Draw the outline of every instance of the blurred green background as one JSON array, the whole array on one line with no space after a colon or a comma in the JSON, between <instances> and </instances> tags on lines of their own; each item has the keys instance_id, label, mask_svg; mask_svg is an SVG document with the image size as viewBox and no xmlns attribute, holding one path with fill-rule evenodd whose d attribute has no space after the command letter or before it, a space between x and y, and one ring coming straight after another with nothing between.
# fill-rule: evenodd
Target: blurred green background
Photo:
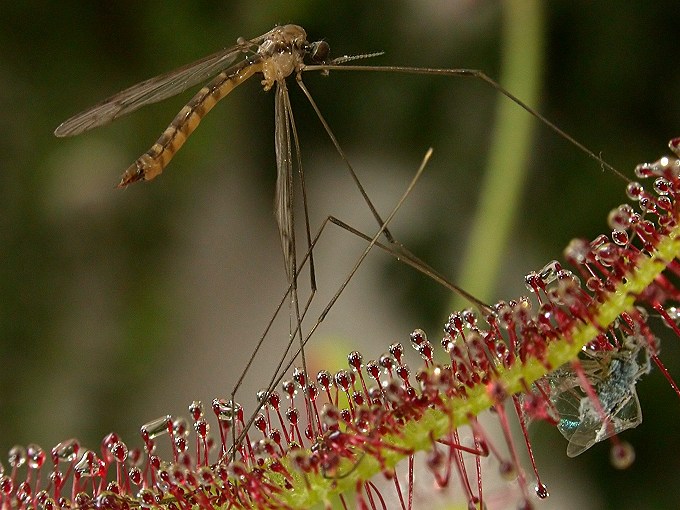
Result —
<instances>
[{"instance_id":1,"label":"blurred green background","mask_svg":"<svg viewBox=\"0 0 680 510\"><path fill-rule=\"evenodd\" d=\"M123 170L152 144L191 93L142 110L128 118L73 139L55 139L51 133L61 121L121 89L232 44L238 36L254 37L283 22L304 25L311 40L327 39L334 55L385 51L369 64L478 68L500 77L502 2L414 1L406 2L3 2L0 6L0 332L0 453L14 445L35 442L47 448L73 435L92 448L112 429L136 446L138 426L165 413L184 414L191 400L227 396L286 286L272 206L274 180L273 97L252 80L235 91L215 109L159 179L121 191L112 189ZM477 80L335 72L328 77L306 73L304 79L381 212L390 211L430 145L435 155L423 178L391 227L397 239L455 281L488 154L498 94ZM545 5L545 66L537 71L542 80L537 110L629 176L635 164L667 154L666 141L680 134L680 67L677 34L680 19L676 2L624 2L555 1ZM592 237L606 230L606 213L625 199L621 182L547 129L535 123L529 172L509 246L502 252L502 270L489 301L524 294L522 275L558 257L572 236ZM555 430L539 425L533 429L538 464L552 493L546 508L561 508L558 497L584 508L678 508L680 498L677 489L680 403L657 372L639 384L645 422L624 436L636 446L637 462L628 472L615 472L608 463L608 444L601 444L574 460L565 458L566 444ZM423 277L377 253L369 257L312 342L330 370L340 362L328 360L329 344L341 354L359 347L371 359L419 326L437 343L450 295ZM309 191L313 228L331 213L370 233L376 230L339 158L300 92L290 83ZM338 230L328 234L318 252L319 304L330 297L363 246ZM247 380L241 399L250 405L286 338L287 320L283 318ZM663 343L663 358L675 376L680 378L680 350L671 337Z\"/></svg>"}]
</instances>

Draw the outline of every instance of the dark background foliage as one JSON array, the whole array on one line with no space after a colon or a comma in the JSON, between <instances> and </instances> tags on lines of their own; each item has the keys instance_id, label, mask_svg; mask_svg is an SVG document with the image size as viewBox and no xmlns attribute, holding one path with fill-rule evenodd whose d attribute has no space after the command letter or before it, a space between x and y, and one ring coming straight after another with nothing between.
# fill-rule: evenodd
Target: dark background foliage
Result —
<instances>
[{"instance_id":1,"label":"dark background foliage","mask_svg":"<svg viewBox=\"0 0 680 510\"><path fill-rule=\"evenodd\" d=\"M121 192L112 189L120 172L155 140L189 94L145 109L127 119L75 139L57 140L51 133L60 121L122 88L232 44L238 36L255 37L280 22L304 25L311 39L325 38L336 55L386 51L371 63L484 69L490 76L499 76L501 7L493 2L79 2L25 2L0 4L0 451L33 441L47 447L74 435L94 449L101 437L114 429L134 445L137 426L164 413L184 414L189 401L227 395L285 285L271 205L274 185L273 100L253 79L219 105L159 180ZM389 210L415 170L427 146L435 147L435 158L393 228L398 239L455 280L457 252L464 246L469 215L475 209L478 176L483 172L497 94L473 80L337 72L326 78L308 73L304 79L381 210ZM547 39L540 112L630 176L635 164L665 155L667 139L680 135L680 70L677 39L678 16L675 2L568 2L548 3L544 28ZM556 257L573 236L591 237L605 230L606 213L624 199L621 182L543 127L537 126L522 207L494 300L523 294L522 275ZM625 437L636 446L638 459L631 471L615 472L608 462L608 445L602 443L573 461L562 454L566 446L555 430L539 426L534 430L539 466L545 466L549 488L578 472L587 487L560 486L560 491L586 491L591 508L676 508L679 495L666 489L677 484L679 402L656 373L639 384L645 422ZM415 327L425 327L436 341L449 297L447 293L385 257L376 255L360 272L329 326L319 333L318 346L333 338L341 353L361 346L371 358ZM338 214L367 231L375 230L337 156L303 97L291 86L310 192L314 226L328 214ZM331 293L361 246L337 231L319 254L322 295ZM259 388L279 351L270 346L248 388ZM672 338L664 342L665 359L676 377L680 376L680 354Z\"/></svg>"}]
</instances>

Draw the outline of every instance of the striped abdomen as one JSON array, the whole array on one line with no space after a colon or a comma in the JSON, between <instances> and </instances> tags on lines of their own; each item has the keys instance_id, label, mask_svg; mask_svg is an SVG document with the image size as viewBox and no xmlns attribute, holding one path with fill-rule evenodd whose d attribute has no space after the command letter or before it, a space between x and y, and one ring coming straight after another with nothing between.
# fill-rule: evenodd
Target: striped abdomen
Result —
<instances>
[{"instance_id":1,"label":"striped abdomen","mask_svg":"<svg viewBox=\"0 0 680 510\"><path fill-rule=\"evenodd\" d=\"M203 117L214 107L217 102L228 94L237 86L262 69L262 63L258 62L244 65L235 70L233 69L222 72L206 85L183 107L153 146L141 156L125 171L117 187L121 188L131 183L141 180L149 181L160 174L198 125Z\"/></svg>"}]
</instances>

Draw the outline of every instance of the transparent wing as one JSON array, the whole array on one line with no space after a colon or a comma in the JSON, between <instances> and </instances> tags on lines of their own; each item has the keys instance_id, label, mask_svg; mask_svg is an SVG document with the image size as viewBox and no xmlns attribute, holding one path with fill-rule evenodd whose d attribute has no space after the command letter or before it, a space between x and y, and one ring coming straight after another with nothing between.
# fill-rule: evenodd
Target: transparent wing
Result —
<instances>
[{"instance_id":1,"label":"transparent wing","mask_svg":"<svg viewBox=\"0 0 680 510\"><path fill-rule=\"evenodd\" d=\"M290 283L293 279L295 270L295 254L294 233L292 219L292 149L291 149L288 93L285 80L276 85L275 108L275 141L277 172L275 203L274 207L281 240L287 274Z\"/></svg>"},{"instance_id":2,"label":"transparent wing","mask_svg":"<svg viewBox=\"0 0 680 510\"><path fill-rule=\"evenodd\" d=\"M102 125L135 111L143 106L154 103L175 95L198 83L203 82L230 66L240 54L250 49L264 38L266 34L250 41L244 41L232 47L218 51L195 62L137 84L110 97L65 121L55 130L54 134L59 137L73 136ZM248 65L250 61L244 60L239 66Z\"/></svg>"},{"instance_id":3,"label":"transparent wing","mask_svg":"<svg viewBox=\"0 0 680 510\"><path fill-rule=\"evenodd\" d=\"M570 458L578 455L597 442L597 436L604 424L596 412L590 412L592 408L589 398L580 386L578 378L571 367L566 366L556 371L556 375L551 378L551 392L550 399L560 417L556 426L558 430L568 442L567 454Z\"/></svg>"},{"instance_id":4,"label":"transparent wing","mask_svg":"<svg viewBox=\"0 0 680 510\"><path fill-rule=\"evenodd\" d=\"M575 457L595 444L628 429L637 427L642 421L642 415L636 389L639 378L650 371L649 352L630 336L622 346L613 351L595 352L584 352L585 358L580 360L582 367L596 394L601 408L600 412L582 388L576 373L570 366L561 367L547 378L550 385L550 399L560 417L556 427L568 441L567 456Z\"/></svg>"},{"instance_id":5,"label":"transparent wing","mask_svg":"<svg viewBox=\"0 0 680 510\"><path fill-rule=\"evenodd\" d=\"M580 405L583 394L572 387L561 392L551 395L551 400L560 418L557 427L559 431L567 440L571 440L571 438L577 429L581 424L582 419L580 411Z\"/></svg>"},{"instance_id":6,"label":"transparent wing","mask_svg":"<svg viewBox=\"0 0 680 510\"><path fill-rule=\"evenodd\" d=\"M590 409L581 409L580 423L570 436L567 451L568 457L575 457L598 442L605 440L628 429L637 427L642 421L642 414L637 394L633 386L622 400L618 403L616 408L608 417L610 424L603 422L598 416L592 404Z\"/></svg>"}]
</instances>

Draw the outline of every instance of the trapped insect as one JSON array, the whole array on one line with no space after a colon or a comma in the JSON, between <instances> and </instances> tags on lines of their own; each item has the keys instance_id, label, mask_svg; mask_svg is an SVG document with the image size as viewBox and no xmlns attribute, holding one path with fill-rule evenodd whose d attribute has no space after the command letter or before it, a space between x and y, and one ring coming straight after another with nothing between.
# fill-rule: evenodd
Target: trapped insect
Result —
<instances>
[{"instance_id":1,"label":"trapped insect","mask_svg":"<svg viewBox=\"0 0 680 510\"><path fill-rule=\"evenodd\" d=\"M580 363L597 396L605 416L605 420L590 398L582 388L578 377L571 367L563 367L549 376L551 391L551 400L559 416L557 427L561 434L569 441L567 453L570 457L577 456L595 444L628 429L637 427L642 421L641 409L636 390L636 384L642 375L649 373L651 368L648 348L641 344L641 339L634 336L628 336L620 347L602 351L589 349L584 349Z\"/></svg>"}]
</instances>

